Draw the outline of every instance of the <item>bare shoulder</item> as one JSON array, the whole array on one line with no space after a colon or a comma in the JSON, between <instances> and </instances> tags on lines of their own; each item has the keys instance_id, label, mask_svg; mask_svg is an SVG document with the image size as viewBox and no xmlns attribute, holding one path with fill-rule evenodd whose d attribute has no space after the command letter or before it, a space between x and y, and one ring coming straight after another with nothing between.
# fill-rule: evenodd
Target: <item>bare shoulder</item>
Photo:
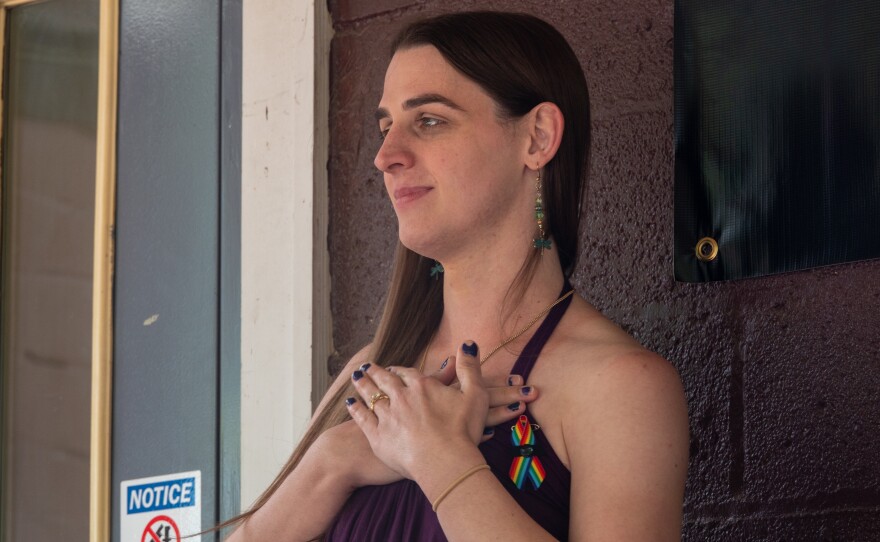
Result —
<instances>
[{"instance_id":1,"label":"bare shoulder","mask_svg":"<svg viewBox=\"0 0 880 542\"><path fill-rule=\"evenodd\" d=\"M688 457L688 431L687 408L682 383L675 367L661 356L646 349L621 329L580 299L565 326L561 325L558 346L552 356L553 386L560 395L555 408L561 408L559 418L564 446L572 474L572 509L581 509L581 515L572 514L572 533L577 533L574 539L605 539L614 540L645 539L674 540L678 537Z\"/></svg>"},{"instance_id":2,"label":"bare shoulder","mask_svg":"<svg viewBox=\"0 0 880 542\"><path fill-rule=\"evenodd\" d=\"M338 391L350 383L350 374L369 360L372 343L369 343L355 353L341 370L329 387L315 411L313 417L313 421L327 406L327 404Z\"/></svg>"},{"instance_id":3,"label":"bare shoulder","mask_svg":"<svg viewBox=\"0 0 880 542\"><path fill-rule=\"evenodd\" d=\"M372 343L368 343L352 356L352 357L341 372L342 375L349 369L354 370L369 360L372 347Z\"/></svg>"},{"instance_id":4,"label":"bare shoulder","mask_svg":"<svg viewBox=\"0 0 880 542\"><path fill-rule=\"evenodd\" d=\"M612 432L623 432L638 433L646 437L655 434L659 437L665 435L677 440L687 439L687 409L683 387L677 370L666 360L657 354L645 349L621 352L606 359L585 376L581 391L568 389L567 399L580 416L564 420L564 426L572 436L579 431L584 435Z\"/></svg>"},{"instance_id":5,"label":"bare shoulder","mask_svg":"<svg viewBox=\"0 0 880 542\"><path fill-rule=\"evenodd\" d=\"M328 391L328 394L332 392L337 388L348 383L352 372L356 370L369 361L372 347L372 342L363 347L352 356L336 377L335 381L331 385Z\"/></svg>"},{"instance_id":6,"label":"bare shoulder","mask_svg":"<svg viewBox=\"0 0 880 542\"><path fill-rule=\"evenodd\" d=\"M558 345L552 357L555 376L565 374L565 378L554 379L560 386L559 392L563 394L569 406L588 409L592 412L606 412L636 402L670 402L676 404L684 399L683 388L677 371L674 366L661 356L645 348L618 326L581 299L571 306L570 317L559 330Z\"/></svg>"}]
</instances>

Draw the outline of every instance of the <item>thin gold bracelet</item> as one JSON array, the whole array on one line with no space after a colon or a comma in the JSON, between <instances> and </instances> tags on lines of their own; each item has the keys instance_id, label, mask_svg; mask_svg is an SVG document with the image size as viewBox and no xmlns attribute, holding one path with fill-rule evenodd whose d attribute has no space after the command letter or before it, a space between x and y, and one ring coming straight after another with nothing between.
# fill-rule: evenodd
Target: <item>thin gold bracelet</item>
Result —
<instances>
[{"instance_id":1,"label":"thin gold bracelet","mask_svg":"<svg viewBox=\"0 0 880 542\"><path fill-rule=\"evenodd\" d=\"M432 510L436 513L438 507L442 500L467 478L480 470L489 469L491 468L488 464L482 464L471 468L462 474L443 491L432 504Z\"/></svg>"}]
</instances>

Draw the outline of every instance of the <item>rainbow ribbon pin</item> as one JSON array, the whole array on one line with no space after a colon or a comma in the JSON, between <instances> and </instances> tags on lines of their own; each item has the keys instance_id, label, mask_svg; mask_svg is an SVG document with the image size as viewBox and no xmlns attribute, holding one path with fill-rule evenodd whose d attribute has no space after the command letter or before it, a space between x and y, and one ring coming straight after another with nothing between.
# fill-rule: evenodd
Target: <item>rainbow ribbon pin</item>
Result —
<instances>
[{"instance_id":1,"label":"rainbow ribbon pin","mask_svg":"<svg viewBox=\"0 0 880 542\"><path fill-rule=\"evenodd\" d=\"M518 489L522 489L526 479L530 480L535 489L538 489L546 478L546 473L539 458L535 456L535 439L531 425L527 416L521 415L512 430L511 434L515 457L510 467L509 476Z\"/></svg>"}]
</instances>

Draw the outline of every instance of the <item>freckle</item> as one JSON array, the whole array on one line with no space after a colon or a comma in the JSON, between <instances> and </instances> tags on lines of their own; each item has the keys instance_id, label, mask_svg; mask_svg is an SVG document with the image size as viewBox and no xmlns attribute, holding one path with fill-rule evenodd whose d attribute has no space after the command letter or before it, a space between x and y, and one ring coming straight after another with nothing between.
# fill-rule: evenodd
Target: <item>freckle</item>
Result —
<instances>
[{"instance_id":1,"label":"freckle","mask_svg":"<svg viewBox=\"0 0 880 542\"><path fill-rule=\"evenodd\" d=\"M267 105L265 108L265 119L268 120L269 114L269 110Z\"/></svg>"}]
</instances>

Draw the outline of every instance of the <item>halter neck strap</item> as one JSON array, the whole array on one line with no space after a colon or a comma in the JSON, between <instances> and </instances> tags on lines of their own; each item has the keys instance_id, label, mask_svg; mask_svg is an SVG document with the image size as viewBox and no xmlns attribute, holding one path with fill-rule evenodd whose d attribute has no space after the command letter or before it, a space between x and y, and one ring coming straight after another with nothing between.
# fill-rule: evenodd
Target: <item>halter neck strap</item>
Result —
<instances>
[{"instance_id":1,"label":"halter neck strap","mask_svg":"<svg viewBox=\"0 0 880 542\"><path fill-rule=\"evenodd\" d=\"M534 366L541 351L562 318L570 304L572 300L573 295L567 298L551 309L537 330L528 342L514 364L511 374L517 374L522 376L525 383L531 371ZM567 277L559 296L560 297L573 289Z\"/></svg>"}]
</instances>

